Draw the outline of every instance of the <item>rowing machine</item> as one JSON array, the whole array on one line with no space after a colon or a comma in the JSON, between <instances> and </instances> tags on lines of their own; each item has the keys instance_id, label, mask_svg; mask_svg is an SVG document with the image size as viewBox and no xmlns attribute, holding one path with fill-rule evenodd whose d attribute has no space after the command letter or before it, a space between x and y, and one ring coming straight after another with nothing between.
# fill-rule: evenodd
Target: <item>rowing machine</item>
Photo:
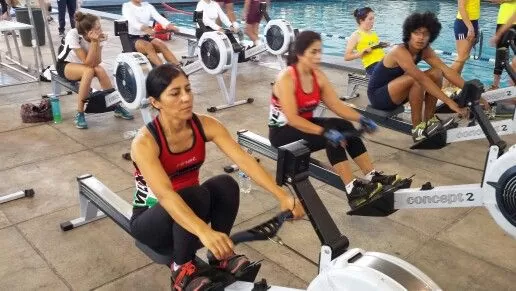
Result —
<instances>
[{"instance_id":1,"label":"rowing machine","mask_svg":"<svg viewBox=\"0 0 516 291\"><path fill-rule=\"evenodd\" d=\"M508 233L516 238L516 195L516 145L512 146L503 154L506 147L481 109L478 101L482 86L474 82L467 82L465 91L470 97L466 98L467 102L479 121L480 126L490 143L490 147L485 165L483 178L480 184L473 184L438 187L434 188L430 183L426 183L421 189L402 189L392 188L386 191L382 199L377 200L365 207L349 213L351 215L374 216L387 216L395 212L399 209L416 208L486 207L497 224ZM244 130L237 133L238 143L251 151L259 153L272 159L277 159L277 149L271 146L269 140L251 132ZM339 175L333 172L330 167L312 158L309 163L309 175L344 192L345 188Z\"/></svg>"},{"instance_id":2,"label":"rowing machine","mask_svg":"<svg viewBox=\"0 0 516 291\"><path fill-rule=\"evenodd\" d=\"M411 135L412 124L405 119L399 116L405 110L403 105L391 111L386 111L377 109L369 105L364 109L356 107L352 104L348 104L364 115L373 120L382 126L388 128L401 132L405 134ZM469 140L479 139L483 139L485 136L479 126L453 128L446 137L447 143ZM502 88L482 93L481 97L490 103L516 98L516 86ZM512 134L516 132L514 113L512 119L494 121L493 125L498 134L503 135ZM512 68L507 48L501 48L497 50L501 64L515 83L516 75ZM512 49L516 54L516 46L513 39L516 34L516 31L511 29L510 33L507 33L503 41L508 43ZM436 113L453 113L448 107L439 100ZM440 148L439 145L434 148Z\"/></svg>"}]
</instances>

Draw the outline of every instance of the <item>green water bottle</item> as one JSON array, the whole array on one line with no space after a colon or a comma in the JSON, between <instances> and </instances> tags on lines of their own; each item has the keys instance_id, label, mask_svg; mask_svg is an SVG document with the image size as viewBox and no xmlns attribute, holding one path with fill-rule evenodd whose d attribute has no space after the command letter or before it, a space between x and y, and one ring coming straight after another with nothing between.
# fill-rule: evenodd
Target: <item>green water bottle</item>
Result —
<instances>
[{"instance_id":1,"label":"green water bottle","mask_svg":"<svg viewBox=\"0 0 516 291\"><path fill-rule=\"evenodd\" d=\"M52 111L54 123L61 123L62 121L62 120L59 97L55 96L51 96L53 97L50 97Z\"/></svg>"}]
</instances>

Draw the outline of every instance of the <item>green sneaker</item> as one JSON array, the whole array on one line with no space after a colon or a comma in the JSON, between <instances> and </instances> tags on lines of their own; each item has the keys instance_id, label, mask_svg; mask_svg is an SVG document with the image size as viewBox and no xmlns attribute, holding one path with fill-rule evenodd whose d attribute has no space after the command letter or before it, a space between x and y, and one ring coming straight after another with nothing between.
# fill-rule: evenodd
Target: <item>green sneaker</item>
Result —
<instances>
[{"instance_id":1,"label":"green sneaker","mask_svg":"<svg viewBox=\"0 0 516 291\"><path fill-rule=\"evenodd\" d=\"M426 123L424 122L420 122L416 127L412 129L412 137L414 142L417 142L422 140L427 137L426 136L425 131L426 127Z\"/></svg>"},{"instance_id":2,"label":"green sneaker","mask_svg":"<svg viewBox=\"0 0 516 291\"><path fill-rule=\"evenodd\" d=\"M85 116L84 112L77 112L74 118L74 122L76 127L80 129L87 129L88 127L87 122L86 124Z\"/></svg>"},{"instance_id":3,"label":"green sneaker","mask_svg":"<svg viewBox=\"0 0 516 291\"><path fill-rule=\"evenodd\" d=\"M126 120L130 120L134 119L134 116L126 109L119 104L118 104L115 109L114 112L114 116L118 118L121 118Z\"/></svg>"},{"instance_id":4,"label":"green sneaker","mask_svg":"<svg viewBox=\"0 0 516 291\"><path fill-rule=\"evenodd\" d=\"M349 194L347 195L349 204L352 210L360 207L366 204L370 201L374 199L376 195L382 193L383 185L380 183L358 180L355 180L353 183L353 188Z\"/></svg>"}]
</instances>

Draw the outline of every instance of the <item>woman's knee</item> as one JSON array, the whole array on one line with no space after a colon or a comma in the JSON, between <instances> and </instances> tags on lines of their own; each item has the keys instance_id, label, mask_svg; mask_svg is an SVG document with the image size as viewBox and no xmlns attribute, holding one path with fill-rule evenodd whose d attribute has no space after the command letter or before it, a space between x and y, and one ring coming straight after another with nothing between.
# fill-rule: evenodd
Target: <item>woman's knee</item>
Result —
<instances>
[{"instance_id":1,"label":"woman's knee","mask_svg":"<svg viewBox=\"0 0 516 291\"><path fill-rule=\"evenodd\" d=\"M431 69L426 71L425 73L435 82L439 81L442 79L443 75L443 71L437 68L433 68Z\"/></svg>"},{"instance_id":2,"label":"woman's knee","mask_svg":"<svg viewBox=\"0 0 516 291\"><path fill-rule=\"evenodd\" d=\"M162 41L158 39L153 39L151 43L155 50L162 52L164 50L168 50L168 49L165 43Z\"/></svg>"},{"instance_id":3,"label":"woman's knee","mask_svg":"<svg viewBox=\"0 0 516 291\"><path fill-rule=\"evenodd\" d=\"M222 174L211 178L204 182L202 186L206 188L209 193L212 201L212 205L223 205L227 212L235 213L235 215L238 211L240 199L240 191L238 183L230 175Z\"/></svg>"},{"instance_id":4,"label":"woman's knee","mask_svg":"<svg viewBox=\"0 0 516 291\"><path fill-rule=\"evenodd\" d=\"M192 209L197 216L204 220L208 218L210 210L211 201L209 193L204 187L198 186L193 186L180 190L177 192L188 206Z\"/></svg>"},{"instance_id":5,"label":"woman's knee","mask_svg":"<svg viewBox=\"0 0 516 291\"><path fill-rule=\"evenodd\" d=\"M107 73L105 69L100 65L99 65L95 67L94 66L94 70L95 76L98 76L107 75Z\"/></svg>"},{"instance_id":6,"label":"woman's knee","mask_svg":"<svg viewBox=\"0 0 516 291\"><path fill-rule=\"evenodd\" d=\"M338 130L341 131L351 131L355 130L355 128L352 123L348 121L341 118L327 118L325 121L325 127L329 128L333 128Z\"/></svg>"},{"instance_id":7,"label":"woman's knee","mask_svg":"<svg viewBox=\"0 0 516 291\"><path fill-rule=\"evenodd\" d=\"M207 188L210 193L215 192L221 193L231 200L239 201L239 192L240 194L239 186L235 179L230 176L225 174L221 174L211 178L202 184Z\"/></svg>"},{"instance_id":8,"label":"woman's knee","mask_svg":"<svg viewBox=\"0 0 516 291\"><path fill-rule=\"evenodd\" d=\"M146 55L153 53L155 53L154 46L150 43L146 41L139 41L136 45L135 47L137 51Z\"/></svg>"}]
</instances>

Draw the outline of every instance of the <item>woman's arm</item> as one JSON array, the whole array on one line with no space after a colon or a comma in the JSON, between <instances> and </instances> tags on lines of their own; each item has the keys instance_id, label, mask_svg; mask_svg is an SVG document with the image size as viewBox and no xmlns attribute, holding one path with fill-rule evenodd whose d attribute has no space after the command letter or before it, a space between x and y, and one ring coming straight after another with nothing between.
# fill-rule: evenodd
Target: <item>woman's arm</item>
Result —
<instances>
[{"instance_id":1,"label":"woman's arm","mask_svg":"<svg viewBox=\"0 0 516 291\"><path fill-rule=\"evenodd\" d=\"M292 210L296 218L300 218L305 214L300 203L294 203L294 198L277 185L274 180L253 157L243 150L240 146L230 135L226 128L217 120L209 116L199 115L207 140L212 141L234 162L258 184L268 191L271 192L280 203L282 211L288 210Z\"/></svg>"},{"instance_id":2,"label":"woman's arm","mask_svg":"<svg viewBox=\"0 0 516 291\"><path fill-rule=\"evenodd\" d=\"M424 87L428 93L434 96L442 101L446 104L451 108L458 108L457 104L451 99L443 93L437 84L414 64L413 57L405 47L401 46L397 46L396 48L392 50L390 54L396 63L404 70L406 74L412 77L413 79ZM429 47L424 50L430 49Z\"/></svg>"},{"instance_id":3,"label":"woman's arm","mask_svg":"<svg viewBox=\"0 0 516 291\"><path fill-rule=\"evenodd\" d=\"M229 27L228 28L232 26L232 24L230 20L226 14L224 12L220 6L220 5L217 4L217 14L223 24L227 26L225 27Z\"/></svg>"},{"instance_id":4,"label":"woman's arm","mask_svg":"<svg viewBox=\"0 0 516 291\"><path fill-rule=\"evenodd\" d=\"M321 71L316 71L317 80L319 85L321 89L322 101L329 109L340 117L346 120L360 122L361 115L355 110L347 105L339 99L337 94L333 86L328 79L325 74Z\"/></svg>"},{"instance_id":5,"label":"woman's arm","mask_svg":"<svg viewBox=\"0 0 516 291\"><path fill-rule=\"evenodd\" d=\"M285 116L289 125L301 131L311 134L319 135L323 133L324 128L307 120L299 115L295 94L294 82L292 78L290 67L281 72L274 86L274 93L280 101L282 112Z\"/></svg>"},{"instance_id":6,"label":"woman's arm","mask_svg":"<svg viewBox=\"0 0 516 291\"><path fill-rule=\"evenodd\" d=\"M355 31L350 37L348 40L344 56L345 61L350 61L356 59L358 59L362 57L365 51L359 52L355 52L357 43L358 43L359 39L359 35Z\"/></svg>"},{"instance_id":7,"label":"woman's arm","mask_svg":"<svg viewBox=\"0 0 516 291\"><path fill-rule=\"evenodd\" d=\"M464 85L464 80L460 74L450 68L445 64L441 60L429 46L425 51L423 55L423 59L433 68L440 69L443 73L444 77L448 80L454 85L462 89Z\"/></svg>"},{"instance_id":8,"label":"woman's arm","mask_svg":"<svg viewBox=\"0 0 516 291\"><path fill-rule=\"evenodd\" d=\"M148 4L148 6L151 12L151 17L160 24L161 24L161 26L165 28L166 27L171 23L170 21L158 13L154 6L152 4Z\"/></svg>"}]
</instances>

